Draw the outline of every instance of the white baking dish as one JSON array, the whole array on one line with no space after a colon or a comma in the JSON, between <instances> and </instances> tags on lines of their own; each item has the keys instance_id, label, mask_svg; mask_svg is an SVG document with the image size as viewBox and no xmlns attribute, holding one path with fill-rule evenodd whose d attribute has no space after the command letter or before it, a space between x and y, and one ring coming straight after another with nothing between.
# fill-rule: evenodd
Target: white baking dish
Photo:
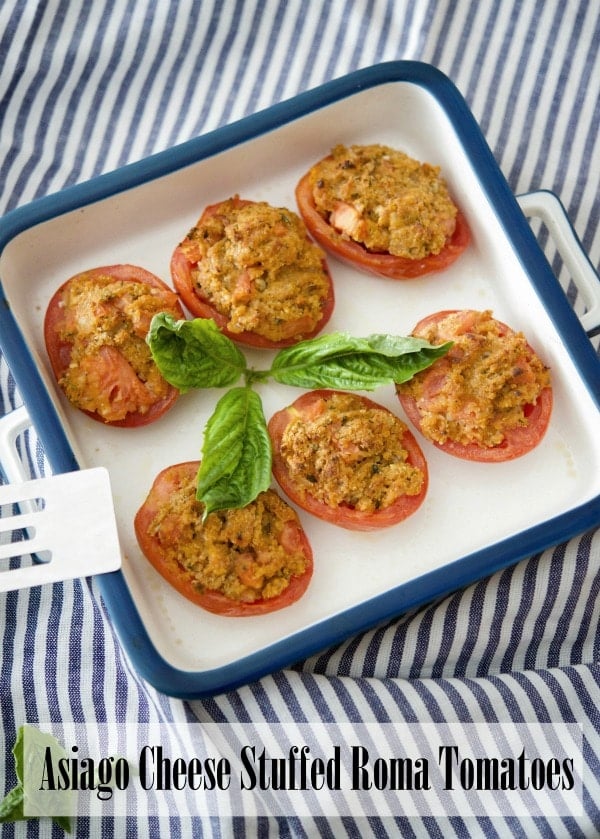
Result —
<instances>
[{"instance_id":1,"label":"white baking dish","mask_svg":"<svg viewBox=\"0 0 600 839\"><path fill-rule=\"evenodd\" d=\"M566 232L565 251L589 300L583 324L572 310L464 101L446 77L430 66L412 62L394 62L363 70L163 153L14 211L0 222L0 273L5 301L0 318L1 344L55 472L102 465L109 470L123 555L122 570L99 577L102 592L125 647L141 674L161 691L193 698L219 692L281 667L367 627L488 574L600 523L600 365L586 333L600 324L596 278ZM141 555L133 531L132 521L156 474L166 465L200 457L204 424L222 391L189 392L161 421L142 429L105 428L68 406L54 383L43 344L42 323L48 299L63 280L90 267L119 263L137 263L169 281L169 260L173 249L208 204L235 194L294 209L294 187L300 176L336 143L388 143L420 159L439 164L472 229L473 243L452 267L440 275L402 282L367 277L331 259L337 306L326 331L343 329L360 336L379 331L406 335L423 315L445 308L490 308L497 317L523 332L552 370L556 406L543 444L529 455L504 465L460 462L421 442L431 470L428 497L418 513L402 524L379 533L351 533L300 514L314 549L315 573L308 592L296 605L267 616L232 619L209 614L183 599L162 580ZM300 391L272 383L258 386L267 417L296 398ZM526 213L542 215L559 234L566 227L552 195L529 197ZM392 388L382 388L371 396L402 415ZM267 367L269 353L247 351L251 363Z\"/></svg>"}]
</instances>

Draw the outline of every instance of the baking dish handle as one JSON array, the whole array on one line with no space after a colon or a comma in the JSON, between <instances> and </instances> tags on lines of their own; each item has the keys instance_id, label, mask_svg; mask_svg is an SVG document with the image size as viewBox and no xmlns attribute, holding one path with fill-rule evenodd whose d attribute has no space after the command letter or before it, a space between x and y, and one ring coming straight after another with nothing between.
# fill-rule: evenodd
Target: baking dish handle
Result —
<instances>
[{"instance_id":1,"label":"baking dish handle","mask_svg":"<svg viewBox=\"0 0 600 839\"><path fill-rule=\"evenodd\" d=\"M591 263L570 221L566 211L560 200L552 191L540 190L518 195L517 200L525 216L538 218L543 221L576 287L583 297L586 308L586 312L578 317L588 334L595 333L600 327L600 278Z\"/></svg>"}]
</instances>

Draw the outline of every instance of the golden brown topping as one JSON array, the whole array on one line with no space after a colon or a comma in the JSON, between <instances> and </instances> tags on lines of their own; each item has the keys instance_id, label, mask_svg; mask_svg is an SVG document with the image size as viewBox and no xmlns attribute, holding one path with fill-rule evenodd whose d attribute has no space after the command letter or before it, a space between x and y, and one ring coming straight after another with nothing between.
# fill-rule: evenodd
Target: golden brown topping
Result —
<instances>
[{"instance_id":1,"label":"golden brown topping","mask_svg":"<svg viewBox=\"0 0 600 839\"><path fill-rule=\"evenodd\" d=\"M411 259L420 259L440 252L454 232L457 212L438 167L412 159L406 154L383 145L349 146L338 145L332 150L331 155L314 166L310 173L310 181L317 210L342 234L360 243L372 252L384 252Z\"/></svg>"},{"instance_id":2,"label":"golden brown topping","mask_svg":"<svg viewBox=\"0 0 600 839\"><path fill-rule=\"evenodd\" d=\"M418 331L418 335L435 345L451 339L455 344L448 354L408 382L398 387L398 391L414 398L420 411L422 432L430 439L442 443L449 439L462 444L476 443L488 447L500 444L507 430L528 424L524 408L536 402L542 390L550 385L549 371L529 347L523 334L502 327L492 316L490 311L479 312L468 310L450 314Z\"/></svg>"},{"instance_id":3,"label":"golden brown topping","mask_svg":"<svg viewBox=\"0 0 600 839\"><path fill-rule=\"evenodd\" d=\"M322 250L308 239L304 224L296 214L284 208L275 208L264 202L241 202L235 198L221 203L216 213L203 218L198 226L192 229L183 248L197 265L193 275L199 294L230 320L226 326L231 333L254 332L274 341L311 333L322 318L324 301L328 298L330 285Z\"/></svg>"},{"instance_id":4,"label":"golden brown topping","mask_svg":"<svg viewBox=\"0 0 600 839\"><path fill-rule=\"evenodd\" d=\"M203 504L196 500L195 475L169 495L150 526L149 533L158 539L168 563L176 563L190 574L198 590L217 591L234 600L248 603L277 596L287 588L292 577L299 576L306 570L307 561L297 536L299 523L295 512L272 489L262 493L245 508L213 512L202 522Z\"/></svg>"},{"instance_id":5,"label":"golden brown topping","mask_svg":"<svg viewBox=\"0 0 600 839\"><path fill-rule=\"evenodd\" d=\"M176 295L142 282L119 280L107 275L89 277L83 273L72 279L65 287L61 302L64 316L60 324L59 339L71 345L70 363L59 382L69 400L80 409L97 413L107 421L119 421L131 412L145 413L151 405L168 394L170 387L158 371L145 339L153 316L158 312L171 311L174 316L180 317Z\"/></svg>"},{"instance_id":6,"label":"golden brown topping","mask_svg":"<svg viewBox=\"0 0 600 839\"><path fill-rule=\"evenodd\" d=\"M328 506L346 505L362 511L370 512L387 507L404 495L417 495L422 489L424 477L421 471L407 462L407 452L401 441L407 426L397 417L384 409L367 406L360 397L344 393L336 393L322 400L317 410L311 411L310 417L300 416L290 422L283 435L281 452L294 482L303 494L309 494Z\"/></svg>"}]
</instances>

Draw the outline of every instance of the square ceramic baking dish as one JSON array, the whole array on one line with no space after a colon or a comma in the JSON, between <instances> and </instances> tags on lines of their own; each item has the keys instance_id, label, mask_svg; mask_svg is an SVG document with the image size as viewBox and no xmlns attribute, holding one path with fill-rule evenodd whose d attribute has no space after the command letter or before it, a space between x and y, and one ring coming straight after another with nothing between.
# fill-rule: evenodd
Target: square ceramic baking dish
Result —
<instances>
[{"instance_id":1,"label":"square ceramic baking dish","mask_svg":"<svg viewBox=\"0 0 600 839\"><path fill-rule=\"evenodd\" d=\"M0 222L1 345L54 472L102 466L109 470L122 554L122 569L98 576L101 591L125 648L142 676L162 692L188 698L215 694L257 678L599 524L600 517L600 365L588 336L600 323L597 279L551 194L540 193L518 201L510 191L465 102L450 81L432 66L413 62L392 62L361 70L187 143L13 211ZM139 264L169 282L170 253L207 205L235 194L295 209L294 186L302 174L335 144L386 143L439 166L472 229L472 244L459 260L442 274L403 282L367 277L331 259L337 306L326 331L343 329L359 336L377 332L408 334L421 316L445 308L491 309L495 316L523 332L552 371L555 404L550 427L541 445L527 456L508 463L486 464L457 461L421 441L430 469L430 491L419 512L400 525L378 533L352 533L299 513L314 550L315 573L308 591L300 601L283 611L258 617L226 618L207 613L177 595L139 553L132 521L158 471L171 464L200 457L204 424L221 392L203 391L186 394L167 415L153 425L135 429L106 428L65 404L51 374L42 335L43 314L54 290L68 277L92 267L120 263ZM540 215L557 238L587 306L581 318L574 312L540 248L526 216ZM271 383L258 386L267 418L299 395L298 390ZM401 414L393 389L384 387L371 396ZM269 353L248 350L251 364L267 366ZM86 575L86 552L81 546L81 572Z\"/></svg>"}]
</instances>

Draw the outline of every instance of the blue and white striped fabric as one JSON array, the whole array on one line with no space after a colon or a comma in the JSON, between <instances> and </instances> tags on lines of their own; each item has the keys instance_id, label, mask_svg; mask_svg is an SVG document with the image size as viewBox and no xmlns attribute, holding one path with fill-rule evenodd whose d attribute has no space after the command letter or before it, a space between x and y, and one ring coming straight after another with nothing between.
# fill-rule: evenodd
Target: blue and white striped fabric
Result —
<instances>
[{"instance_id":1,"label":"blue and white striped fabric","mask_svg":"<svg viewBox=\"0 0 600 839\"><path fill-rule=\"evenodd\" d=\"M359 68L393 59L419 59L441 68L463 93L515 194L544 187L558 193L594 266L600 267L600 6L596 0L504 0L490 4L471 0L347 0L306 3L301 0L101 0L84 4L71 0L17 0L0 4L0 213L180 142ZM600 534L593 532L522 562L468 588L237 691L190 704L158 694L135 674L115 635L93 581L83 580L0 595L0 711L7 754L20 724L37 719L134 722L320 721L472 722L576 722L584 726L586 767L583 814L563 818L483 817L376 819L191 819L173 816L161 825L156 819L78 823L79 836L325 836L592 837L600 834ZM62 835L48 820L3 826L2 837ZM18 405L21 398L3 361L0 382L3 413ZM33 431L24 442L32 473L44 472L44 457ZM559 276L577 309L583 305L563 270ZM11 765L3 773L5 792L16 783Z\"/></svg>"}]
</instances>

